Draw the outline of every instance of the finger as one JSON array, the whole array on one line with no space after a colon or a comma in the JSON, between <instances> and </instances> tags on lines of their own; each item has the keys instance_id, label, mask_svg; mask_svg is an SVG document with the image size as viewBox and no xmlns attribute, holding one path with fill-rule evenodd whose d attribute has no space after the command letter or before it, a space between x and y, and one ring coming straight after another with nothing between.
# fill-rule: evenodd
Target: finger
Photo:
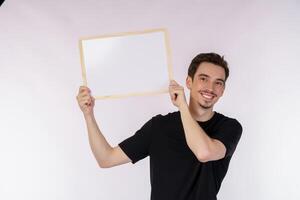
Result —
<instances>
[{"instance_id":1,"label":"finger","mask_svg":"<svg viewBox=\"0 0 300 200\"><path fill-rule=\"evenodd\" d=\"M80 99L78 103L80 104L78 105L82 105L81 106L87 103L92 102L91 98L86 98L88 97L81 99Z\"/></svg>"},{"instance_id":2,"label":"finger","mask_svg":"<svg viewBox=\"0 0 300 200\"><path fill-rule=\"evenodd\" d=\"M93 98L86 96L88 97L84 97L80 100L83 101L91 101L92 99Z\"/></svg>"},{"instance_id":3,"label":"finger","mask_svg":"<svg viewBox=\"0 0 300 200\"><path fill-rule=\"evenodd\" d=\"M172 87L168 90L172 93L183 93L184 91L185 90L181 87L179 87L173 88Z\"/></svg>"},{"instance_id":4,"label":"finger","mask_svg":"<svg viewBox=\"0 0 300 200\"><path fill-rule=\"evenodd\" d=\"M87 87L85 86L80 86L79 89L79 93L85 90L86 90Z\"/></svg>"},{"instance_id":5,"label":"finger","mask_svg":"<svg viewBox=\"0 0 300 200\"><path fill-rule=\"evenodd\" d=\"M79 94L80 93L84 91L90 92L91 90L86 86L80 86L79 90Z\"/></svg>"},{"instance_id":6,"label":"finger","mask_svg":"<svg viewBox=\"0 0 300 200\"><path fill-rule=\"evenodd\" d=\"M79 103L80 107L85 108L86 108L87 104L88 106L88 101L84 101Z\"/></svg>"},{"instance_id":7,"label":"finger","mask_svg":"<svg viewBox=\"0 0 300 200\"><path fill-rule=\"evenodd\" d=\"M174 99L175 100L179 94L178 92L173 92L171 93L172 99Z\"/></svg>"},{"instance_id":8,"label":"finger","mask_svg":"<svg viewBox=\"0 0 300 200\"><path fill-rule=\"evenodd\" d=\"M91 105L91 101L90 100L86 100L84 103L84 105L89 106Z\"/></svg>"},{"instance_id":9,"label":"finger","mask_svg":"<svg viewBox=\"0 0 300 200\"><path fill-rule=\"evenodd\" d=\"M91 94L91 92L87 90L82 90L82 91L78 93L81 95L86 95Z\"/></svg>"},{"instance_id":10,"label":"finger","mask_svg":"<svg viewBox=\"0 0 300 200\"><path fill-rule=\"evenodd\" d=\"M171 99L174 100L175 100L179 93L177 90L171 90L169 91Z\"/></svg>"},{"instance_id":11,"label":"finger","mask_svg":"<svg viewBox=\"0 0 300 200\"><path fill-rule=\"evenodd\" d=\"M184 88L180 86L172 86L174 87L169 87L170 90L184 90Z\"/></svg>"},{"instance_id":12,"label":"finger","mask_svg":"<svg viewBox=\"0 0 300 200\"><path fill-rule=\"evenodd\" d=\"M180 85L174 80L170 80L169 86L170 85Z\"/></svg>"},{"instance_id":13,"label":"finger","mask_svg":"<svg viewBox=\"0 0 300 200\"><path fill-rule=\"evenodd\" d=\"M175 101L175 95L170 93L170 95L171 101Z\"/></svg>"},{"instance_id":14,"label":"finger","mask_svg":"<svg viewBox=\"0 0 300 200\"><path fill-rule=\"evenodd\" d=\"M178 83L173 79L172 80L171 78L170 83Z\"/></svg>"},{"instance_id":15,"label":"finger","mask_svg":"<svg viewBox=\"0 0 300 200\"><path fill-rule=\"evenodd\" d=\"M92 97L88 94L83 95L81 94L77 96L77 100L80 101L84 100L84 99Z\"/></svg>"},{"instance_id":16,"label":"finger","mask_svg":"<svg viewBox=\"0 0 300 200\"><path fill-rule=\"evenodd\" d=\"M85 92L86 93L79 94L77 97L80 99L86 97L91 97L91 95L90 94Z\"/></svg>"},{"instance_id":17,"label":"finger","mask_svg":"<svg viewBox=\"0 0 300 200\"><path fill-rule=\"evenodd\" d=\"M85 100L80 102L79 101L79 105L82 107L84 107L86 104L87 106L88 100Z\"/></svg>"},{"instance_id":18,"label":"finger","mask_svg":"<svg viewBox=\"0 0 300 200\"><path fill-rule=\"evenodd\" d=\"M91 90L88 88L81 88L79 92L79 94L91 94Z\"/></svg>"},{"instance_id":19,"label":"finger","mask_svg":"<svg viewBox=\"0 0 300 200\"><path fill-rule=\"evenodd\" d=\"M169 87L184 87L178 84L170 84Z\"/></svg>"}]
</instances>

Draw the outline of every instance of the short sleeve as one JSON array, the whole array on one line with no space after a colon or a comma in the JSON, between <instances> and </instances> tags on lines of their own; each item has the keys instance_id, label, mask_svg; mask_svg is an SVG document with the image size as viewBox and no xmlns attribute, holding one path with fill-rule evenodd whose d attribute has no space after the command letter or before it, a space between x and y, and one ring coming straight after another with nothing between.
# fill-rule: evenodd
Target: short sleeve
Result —
<instances>
[{"instance_id":1,"label":"short sleeve","mask_svg":"<svg viewBox=\"0 0 300 200\"><path fill-rule=\"evenodd\" d=\"M149 151L152 139L152 136L154 132L154 120L155 116L147 122L132 136L119 143L119 146L124 152L131 160L133 164L149 155Z\"/></svg>"},{"instance_id":2,"label":"short sleeve","mask_svg":"<svg viewBox=\"0 0 300 200\"><path fill-rule=\"evenodd\" d=\"M213 136L211 137L220 141L224 144L226 148L226 152L225 157L232 156L240 139L242 134L242 129L243 131L241 124L235 119L225 119L219 127L216 134Z\"/></svg>"}]
</instances>

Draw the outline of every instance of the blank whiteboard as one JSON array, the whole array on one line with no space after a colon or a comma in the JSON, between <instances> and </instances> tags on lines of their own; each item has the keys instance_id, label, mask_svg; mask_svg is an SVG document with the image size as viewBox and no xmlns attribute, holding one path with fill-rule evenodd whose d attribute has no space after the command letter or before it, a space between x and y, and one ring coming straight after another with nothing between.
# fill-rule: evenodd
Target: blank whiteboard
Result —
<instances>
[{"instance_id":1,"label":"blank whiteboard","mask_svg":"<svg viewBox=\"0 0 300 200\"><path fill-rule=\"evenodd\" d=\"M167 31L164 29L157 29L138 32L124 33L95 37L83 38L79 40L83 81L83 85L88 86L96 99L117 98L131 96L148 95L164 93L168 93L169 80L173 79Z\"/></svg>"}]
</instances>

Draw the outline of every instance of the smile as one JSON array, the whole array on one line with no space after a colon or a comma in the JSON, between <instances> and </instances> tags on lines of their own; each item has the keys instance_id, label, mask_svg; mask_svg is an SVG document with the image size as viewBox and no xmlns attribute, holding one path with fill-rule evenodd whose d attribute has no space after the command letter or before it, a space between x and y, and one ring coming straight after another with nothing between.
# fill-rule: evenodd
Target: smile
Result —
<instances>
[{"instance_id":1,"label":"smile","mask_svg":"<svg viewBox=\"0 0 300 200\"><path fill-rule=\"evenodd\" d=\"M205 99L210 100L212 100L215 96L215 95L207 93L201 92L200 91L201 97L202 95Z\"/></svg>"}]
</instances>

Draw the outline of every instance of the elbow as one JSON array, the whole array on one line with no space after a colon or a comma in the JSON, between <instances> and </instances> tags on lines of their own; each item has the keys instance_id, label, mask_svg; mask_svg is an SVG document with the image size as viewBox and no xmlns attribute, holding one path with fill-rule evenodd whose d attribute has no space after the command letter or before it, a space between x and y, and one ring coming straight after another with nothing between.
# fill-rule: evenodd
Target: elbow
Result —
<instances>
[{"instance_id":1,"label":"elbow","mask_svg":"<svg viewBox=\"0 0 300 200\"><path fill-rule=\"evenodd\" d=\"M98 164L98 165L101 169L105 169L110 168L110 166L101 164Z\"/></svg>"},{"instance_id":2,"label":"elbow","mask_svg":"<svg viewBox=\"0 0 300 200\"><path fill-rule=\"evenodd\" d=\"M108 163L109 162L104 161L97 161L99 167L103 169L111 168L113 166Z\"/></svg>"},{"instance_id":3,"label":"elbow","mask_svg":"<svg viewBox=\"0 0 300 200\"><path fill-rule=\"evenodd\" d=\"M196 153L198 154L196 156L198 160L199 161L203 163L205 163L209 161L210 161L210 152L207 150L202 150Z\"/></svg>"}]
</instances>

